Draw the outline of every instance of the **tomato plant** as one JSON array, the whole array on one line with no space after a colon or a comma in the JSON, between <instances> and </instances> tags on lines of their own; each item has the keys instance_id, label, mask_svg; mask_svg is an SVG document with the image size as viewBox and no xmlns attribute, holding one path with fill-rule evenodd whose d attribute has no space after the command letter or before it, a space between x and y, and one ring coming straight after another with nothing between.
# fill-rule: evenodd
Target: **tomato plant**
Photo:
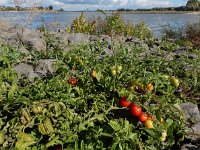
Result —
<instances>
[{"instance_id":1,"label":"tomato plant","mask_svg":"<svg viewBox=\"0 0 200 150\"><path fill-rule=\"evenodd\" d=\"M181 46L165 41L158 41L151 39L147 39L140 41L144 44L136 44L124 42L117 42L113 40L110 44L103 40L82 44L69 44L69 51L63 51L63 46L60 46L61 43L54 39L50 33L45 32L47 51L43 52L39 52L30 49L30 54L24 56L14 47L7 45L0 47L0 137L0 149L49 149L58 147L58 149L93 149L97 150L106 149L172 149L176 147L180 148L183 143L186 136L185 129L185 120L178 106L181 102L194 101L199 103L199 79L200 70L197 59L189 59L185 57L173 58L175 60L167 61L165 55ZM56 70L50 74L43 76L36 72L32 73L22 74L20 77L13 68L22 63L29 65L33 68L38 67L38 62L50 59L56 60ZM84 25L88 22L82 16L72 23L76 26L74 30L90 32L90 24ZM159 50L159 55L140 55L146 53L145 47L151 48L156 44L163 48ZM104 48L112 46L112 55L106 54ZM108 26L120 33L116 24ZM192 50L196 55L200 56L200 51L194 49ZM191 71L184 70L186 64L190 67ZM117 18L111 18L107 21L118 20L118 15ZM127 29L127 32L137 32ZM144 37L140 32L138 36ZM32 79L35 74L36 78ZM179 92L174 91L181 89Z\"/></svg>"}]
</instances>

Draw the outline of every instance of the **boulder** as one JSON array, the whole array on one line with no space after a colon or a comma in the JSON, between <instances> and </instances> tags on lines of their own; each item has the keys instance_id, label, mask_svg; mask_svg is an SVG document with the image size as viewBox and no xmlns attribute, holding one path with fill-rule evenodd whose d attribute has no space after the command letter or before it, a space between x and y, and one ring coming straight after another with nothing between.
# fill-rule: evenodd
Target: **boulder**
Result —
<instances>
[{"instance_id":1,"label":"boulder","mask_svg":"<svg viewBox=\"0 0 200 150\"><path fill-rule=\"evenodd\" d=\"M0 23L0 29L1 37L3 37L6 41L9 44L15 47L16 46L18 46L20 42L24 43L24 44L33 48L38 51L42 51L46 50L45 41L42 34L38 31L37 31L26 29L12 27L9 23Z\"/></svg>"},{"instance_id":2,"label":"boulder","mask_svg":"<svg viewBox=\"0 0 200 150\"><path fill-rule=\"evenodd\" d=\"M92 42L99 41L100 41L100 38L98 36L92 35L91 35L89 40Z\"/></svg>"},{"instance_id":3,"label":"boulder","mask_svg":"<svg viewBox=\"0 0 200 150\"><path fill-rule=\"evenodd\" d=\"M190 144L183 144L185 145L181 146L181 150L200 150L200 148L198 146Z\"/></svg>"},{"instance_id":4,"label":"boulder","mask_svg":"<svg viewBox=\"0 0 200 150\"><path fill-rule=\"evenodd\" d=\"M43 36L42 33L38 32L39 31L34 31L27 29L25 29L21 35L22 37L22 42L26 45L30 46L36 50L39 51L44 51L46 50L45 41Z\"/></svg>"},{"instance_id":5,"label":"boulder","mask_svg":"<svg viewBox=\"0 0 200 150\"><path fill-rule=\"evenodd\" d=\"M83 44L88 43L90 42L90 35L89 34L79 33L72 33L68 35L70 36L66 39L68 39L68 43L71 44L78 44L85 43Z\"/></svg>"},{"instance_id":6,"label":"boulder","mask_svg":"<svg viewBox=\"0 0 200 150\"><path fill-rule=\"evenodd\" d=\"M106 55L113 55L113 51L108 48L104 48L104 51Z\"/></svg>"},{"instance_id":7,"label":"boulder","mask_svg":"<svg viewBox=\"0 0 200 150\"><path fill-rule=\"evenodd\" d=\"M18 65L13 67L15 71L16 71L18 75L18 79L22 78L23 76L27 77L30 81L32 81L36 78L39 78L39 75L35 73L34 72L33 67L30 65L23 63L22 63L18 64Z\"/></svg>"},{"instance_id":8,"label":"boulder","mask_svg":"<svg viewBox=\"0 0 200 150\"><path fill-rule=\"evenodd\" d=\"M108 44L108 45L112 45L112 40L110 36L108 35L100 35L99 37L101 40L102 41Z\"/></svg>"},{"instance_id":9,"label":"boulder","mask_svg":"<svg viewBox=\"0 0 200 150\"><path fill-rule=\"evenodd\" d=\"M30 52L23 46L19 48L19 52L23 53L24 54L30 54Z\"/></svg>"},{"instance_id":10,"label":"boulder","mask_svg":"<svg viewBox=\"0 0 200 150\"><path fill-rule=\"evenodd\" d=\"M180 104L181 109L185 117L186 121L187 131L186 130L187 138L193 141L198 141L196 140L200 139L200 114L198 108L199 107L195 104L188 102L189 103L184 103Z\"/></svg>"},{"instance_id":11,"label":"boulder","mask_svg":"<svg viewBox=\"0 0 200 150\"><path fill-rule=\"evenodd\" d=\"M54 59L43 59L39 61L39 65L36 67L35 72L42 76L45 76L49 74L53 74L56 70L56 60Z\"/></svg>"}]
</instances>

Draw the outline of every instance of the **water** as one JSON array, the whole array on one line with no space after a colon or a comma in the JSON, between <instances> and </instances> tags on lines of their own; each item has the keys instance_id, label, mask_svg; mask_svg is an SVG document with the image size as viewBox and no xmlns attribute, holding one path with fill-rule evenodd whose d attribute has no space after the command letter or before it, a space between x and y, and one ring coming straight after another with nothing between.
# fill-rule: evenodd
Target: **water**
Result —
<instances>
[{"instance_id":1,"label":"water","mask_svg":"<svg viewBox=\"0 0 200 150\"><path fill-rule=\"evenodd\" d=\"M81 12L60 12L52 13L54 12L43 13L39 13L19 12L0 12L0 19L6 19L10 21L15 24L22 25L20 26L26 27L26 26L30 28L35 29L43 25L45 25L53 29L64 28L67 26L69 26L73 19L79 17L80 13ZM132 23L137 23L142 20L150 27L154 34L154 38L158 38L161 36L161 32L162 26L170 24L170 25L175 26L179 25L180 26L190 23L198 21L200 21L200 15L198 14L132 14L126 13L128 14L122 14L123 18L127 21L134 22ZM87 18L94 18L98 16L102 17L103 18L106 16L101 13L97 12L85 12L86 19Z\"/></svg>"}]
</instances>

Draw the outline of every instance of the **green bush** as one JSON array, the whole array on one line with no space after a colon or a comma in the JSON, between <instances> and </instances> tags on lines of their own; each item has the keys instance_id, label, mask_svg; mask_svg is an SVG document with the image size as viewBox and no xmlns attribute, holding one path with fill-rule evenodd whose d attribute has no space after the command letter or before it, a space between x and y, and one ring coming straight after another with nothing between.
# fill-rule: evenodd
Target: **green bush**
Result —
<instances>
[{"instance_id":1,"label":"green bush","mask_svg":"<svg viewBox=\"0 0 200 150\"><path fill-rule=\"evenodd\" d=\"M110 15L106 15L105 18L105 19L98 17L92 20L91 19L87 20L86 19L83 14L82 12L80 16L80 17L72 21L71 27L66 29L68 33L83 33L96 34L101 35L99 34L104 34L112 36L118 35L131 36L135 36L141 39L150 38L152 37L152 33L150 29L147 25L145 25L143 21L142 21L137 24L133 24L129 22L125 22L121 15L118 13L114 13Z\"/></svg>"}]
</instances>

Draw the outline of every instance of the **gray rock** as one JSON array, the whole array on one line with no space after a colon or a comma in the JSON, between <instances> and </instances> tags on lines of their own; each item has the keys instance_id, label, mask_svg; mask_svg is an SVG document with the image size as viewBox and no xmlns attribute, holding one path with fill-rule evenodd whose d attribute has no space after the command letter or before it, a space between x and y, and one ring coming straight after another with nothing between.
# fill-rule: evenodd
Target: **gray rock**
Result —
<instances>
[{"instance_id":1,"label":"gray rock","mask_svg":"<svg viewBox=\"0 0 200 150\"><path fill-rule=\"evenodd\" d=\"M30 54L30 53L24 46L20 48L19 47L19 52L26 54Z\"/></svg>"},{"instance_id":2,"label":"gray rock","mask_svg":"<svg viewBox=\"0 0 200 150\"><path fill-rule=\"evenodd\" d=\"M115 36L113 40L117 42L125 42L126 38L123 36L116 36L116 38Z\"/></svg>"},{"instance_id":3,"label":"gray rock","mask_svg":"<svg viewBox=\"0 0 200 150\"><path fill-rule=\"evenodd\" d=\"M55 38L55 40L61 41L60 42L60 44L64 46L66 46L68 44L69 40L69 38L70 34L68 33L62 33L64 34L58 33L56 33L51 36Z\"/></svg>"},{"instance_id":4,"label":"gray rock","mask_svg":"<svg viewBox=\"0 0 200 150\"><path fill-rule=\"evenodd\" d=\"M165 61L170 61L174 60L174 58L172 54L166 54L164 57Z\"/></svg>"},{"instance_id":5,"label":"gray rock","mask_svg":"<svg viewBox=\"0 0 200 150\"><path fill-rule=\"evenodd\" d=\"M189 53L188 50L188 48L184 47L180 48L179 49L172 52L173 55L177 57L179 57L183 56L187 57L191 59L198 59L198 56L197 55L193 53Z\"/></svg>"},{"instance_id":6,"label":"gray rock","mask_svg":"<svg viewBox=\"0 0 200 150\"><path fill-rule=\"evenodd\" d=\"M39 75L35 73L34 72L33 67L24 63L22 63L18 64L18 65L13 67L16 72L17 72L18 76L19 79L23 77L23 76L27 77L30 81L32 81L36 78L39 78Z\"/></svg>"},{"instance_id":7,"label":"gray rock","mask_svg":"<svg viewBox=\"0 0 200 150\"><path fill-rule=\"evenodd\" d=\"M148 44L144 43L143 44L142 42L141 47L147 50L149 50L149 48Z\"/></svg>"},{"instance_id":8,"label":"gray rock","mask_svg":"<svg viewBox=\"0 0 200 150\"><path fill-rule=\"evenodd\" d=\"M198 141L196 140L200 139L200 122L192 124L191 123L190 127L188 127L187 131L186 129L187 139L189 139L193 141Z\"/></svg>"},{"instance_id":9,"label":"gray rock","mask_svg":"<svg viewBox=\"0 0 200 150\"><path fill-rule=\"evenodd\" d=\"M113 55L113 51L109 50L111 49L105 48L104 47L104 51L106 55Z\"/></svg>"},{"instance_id":10,"label":"gray rock","mask_svg":"<svg viewBox=\"0 0 200 150\"><path fill-rule=\"evenodd\" d=\"M138 45L145 43L138 38L136 37L127 37L125 40L125 42L132 42L136 44L140 44Z\"/></svg>"},{"instance_id":11,"label":"gray rock","mask_svg":"<svg viewBox=\"0 0 200 150\"><path fill-rule=\"evenodd\" d=\"M85 43L83 44L88 43L90 42L89 38L90 40L90 35L89 34L77 33L71 33L73 34L69 34L68 41L68 43L73 44L78 44Z\"/></svg>"},{"instance_id":12,"label":"gray rock","mask_svg":"<svg viewBox=\"0 0 200 150\"><path fill-rule=\"evenodd\" d=\"M15 47L18 46L21 41L25 44L32 47L37 50L40 51L46 50L45 43L45 41L42 34L40 32L27 29L23 29L23 30L19 28L15 28L11 26L11 25L7 23L7 24L0 23L0 30L1 36L5 38L6 40L6 42Z\"/></svg>"},{"instance_id":13,"label":"gray rock","mask_svg":"<svg viewBox=\"0 0 200 150\"><path fill-rule=\"evenodd\" d=\"M22 34L22 42L27 45L32 47L33 48L38 51L44 51L46 50L45 41L43 36L40 32L36 31L28 30L30 29L25 29Z\"/></svg>"},{"instance_id":14,"label":"gray rock","mask_svg":"<svg viewBox=\"0 0 200 150\"><path fill-rule=\"evenodd\" d=\"M102 41L107 43L108 45L112 45L112 40L110 36L106 35L100 35L99 37Z\"/></svg>"},{"instance_id":15,"label":"gray rock","mask_svg":"<svg viewBox=\"0 0 200 150\"><path fill-rule=\"evenodd\" d=\"M180 107L185 116L187 129L186 134L187 134L187 138L192 140L194 141L198 141L196 140L200 139L200 114L198 108L199 107L195 104L188 102L189 103L184 103L180 104Z\"/></svg>"},{"instance_id":16,"label":"gray rock","mask_svg":"<svg viewBox=\"0 0 200 150\"><path fill-rule=\"evenodd\" d=\"M187 57L191 59L198 59L198 55L194 54L188 54L188 56Z\"/></svg>"},{"instance_id":17,"label":"gray rock","mask_svg":"<svg viewBox=\"0 0 200 150\"><path fill-rule=\"evenodd\" d=\"M91 42L94 41L100 41L100 38L98 36L92 35L91 35L89 39Z\"/></svg>"},{"instance_id":18,"label":"gray rock","mask_svg":"<svg viewBox=\"0 0 200 150\"><path fill-rule=\"evenodd\" d=\"M198 146L190 144L183 144L185 145L181 146L181 150L200 150L200 148Z\"/></svg>"},{"instance_id":19,"label":"gray rock","mask_svg":"<svg viewBox=\"0 0 200 150\"><path fill-rule=\"evenodd\" d=\"M56 60L54 59L43 59L39 61L39 65L36 67L35 72L43 76L45 76L49 74L53 74L56 70Z\"/></svg>"},{"instance_id":20,"label":"gray rock","mask_svg":"<svg viewBox=\"0 0 200 150\"><path fill-rule=\"evenodd\" d=\"M200 122L200 114L198 108L199 107L195 104L188 102L189 103L184 103L180 104L181 109L185 115L186 119L186 121L188 121L193 118L194 120L195 118L196 122Z\"/></svg>"}]
</instances>

